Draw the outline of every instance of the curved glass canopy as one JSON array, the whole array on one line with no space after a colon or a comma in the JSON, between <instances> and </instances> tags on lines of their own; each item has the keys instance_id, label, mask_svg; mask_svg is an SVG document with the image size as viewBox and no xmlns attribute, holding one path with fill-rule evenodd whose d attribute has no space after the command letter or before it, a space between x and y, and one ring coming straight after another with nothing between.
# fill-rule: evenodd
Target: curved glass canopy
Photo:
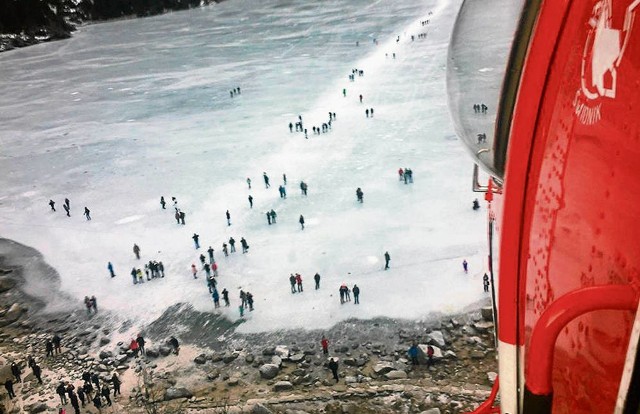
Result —
<instances>
[{"instance_id":1,"label":"curved glass canopy","mask_svg":"<svg viewBox=\"0 0 640 414\"><path fill-rule=\"evenodd\" d=\"M508 136L496 136L496 119L501 104L502 88L523 9L525 5L525 0L465 0L460 8L450 41L447 63L447 90L449 107L457 134L471 153L476 163L492 176L502 180L504 173L504 160L506 153L506 142L497 142L497 138L508 140Z\"/></svg>"}]
</instances>

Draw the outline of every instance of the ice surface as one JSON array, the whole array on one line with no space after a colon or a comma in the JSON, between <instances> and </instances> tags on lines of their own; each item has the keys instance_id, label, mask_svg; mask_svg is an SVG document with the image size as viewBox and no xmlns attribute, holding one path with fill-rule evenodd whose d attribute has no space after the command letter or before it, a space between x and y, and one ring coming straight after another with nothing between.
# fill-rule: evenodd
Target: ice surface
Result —
<instances>
[{"instance_id":1,"label":"ice surface","mask_svg":"<svg viewBox=\"0 0 640 414\"><path fill-rule=\"evenodd\" d=\"M482 278L486 239L484 214L471 210L471 162L454 136L446 106L445 63L448 40L459 2L451 0L416 2L409 0L330 0L321 2L261 0L237 0L199 9L144 19L121 21L83 27L72 39L0 54L0 186L0 235L34 247L60 272L62 290L81 302L85 295L97 295L99 306L145 324L176 302L190 302L199 310L215 311L203 277L193 280L189 266L200 263L190 235L197 231L203 251L212 244L220 267L219 287L231 291L232 307L220 311L232 319L238 318L238 289L253 292L256 306L240 329L249 332L295 327L321 328L350 317L369 318L380 316L422 318L434 311L453 312L483 297ZM133 287L129 271L149 260L163 260L168 277ZM339 305L338 288L342 282L361 287L361 305ZM251 252L223 257L220 245L231 236L248 240ZM329 110L338 115L330 134L312 135L311 127L326 121ZM291 272L303 274L305 293L291 295L288 278ZM310 139L288 131L288 124L302 114ZM186 226L176 225L170 204L173 195L186 213ZM398 167L413 168L415 182L408 186L397 180ZM282 201L277 191L283 173L288 174L287 199ZM264 212L273 208L278 212L278 224L268 227ZM353 67L364 70L365 75L350 83L347 77ZM71 199L72 217L67 218L61 208L65 197ZM302 179L309 184L309 197L302 197L298 185ZM135 242L142 248L142 261L136 261L131 250ZM313 290L313 273L322 274L321 290ZM262 171L268 172L273 186L267 190L262 183ZM391 270L383 271L385 250L391 254ZM91 208L93 220L88 223L81 214L84 206ZM364 205L356 203L355 188L364 190ZM113 262L118 277L111 279L105 265ZM242 95L230 99L229 90L240 85ZM464 258L470 263L470 275L463 274L461 263ZM48 199L56 200L58 212L49 212ZM300 213L307 219L304 232L297 223ZM373 106L376 116L367 120L364 110ZM160 195L168 201L168 210L160 210ZM226 226L225 211L229 208L233 225ZM247 195L254 196L254 209L249 209ZM247 190L246 177L253 179L253 190ZM428 31L426 40L416 37ZM419 23L429 17L428 27Z\"/></svg>"}]
</instances>

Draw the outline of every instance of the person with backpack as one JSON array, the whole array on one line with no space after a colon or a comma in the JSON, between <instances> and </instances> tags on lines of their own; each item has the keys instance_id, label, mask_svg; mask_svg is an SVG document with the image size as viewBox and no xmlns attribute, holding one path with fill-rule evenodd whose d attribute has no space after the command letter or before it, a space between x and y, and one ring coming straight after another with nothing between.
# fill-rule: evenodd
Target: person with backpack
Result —
<instances>
[{"instance_id":1,"label":"person with backpack","mask_svg":"<svg viewBox=\"0 0 640 414\"><path fill-rule=\"evenodd\" d=\"M329 363L328 366L331 371L336 382L336 383L339 382L338 369L338 362L333 358L331 358Z\"/></svg>"},{"instance_id":2,"label":"person with backpack","mask_svg":"<svg viewBox=\"0 0 640 414\"><path fill-rule=\"evenodd\" d=\"M354 304L359 304L359 297L360 289L355 283L352 290L354 297Z\"/></svg>"}]
</instances>

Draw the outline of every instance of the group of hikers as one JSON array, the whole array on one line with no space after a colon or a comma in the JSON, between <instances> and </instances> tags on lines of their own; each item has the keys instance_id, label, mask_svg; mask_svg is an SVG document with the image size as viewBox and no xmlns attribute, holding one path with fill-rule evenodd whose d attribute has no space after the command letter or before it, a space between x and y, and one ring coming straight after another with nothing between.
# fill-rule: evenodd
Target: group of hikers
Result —
<instances>
[{"instance_id":1,"label":"group of hikers","mask_svg":"<svg viewBox=\"0 0 640 414\"><path fill-rule=\"evenodd\" d=\"M119 394L122 382L115 372L108 379L102 378L96 373L86 370L82 375L83 384L74 385L69 381L60 381L55 388L55 393L59 396L61 407L58 412L66 413L65 406L71 405L75 414L80 414L80 409L91 403L99 410L106 405L112 406L111 390L108 384L112 386L114 399ZM10 399L17 398L13 384L24 382L23 371L19 362L13 361L10 366L13 377L6 379L4 385ZM61 353L61 337L56 333L52 338L46 340L46 358L51 358ZM41 367L33 356L29 355L26 361L27 366L32 372L39 385L43 384Z\"/></svg>"},{"instance_id":2,"label":"group of hikers","mask_svg":"<svg viewBox=\"0 0 640 414\"><path fill-rule=\"evenodd\" d=\"M146 274L146 280L149 281L156 278L165 278L164 265L161 260L160 262L151 259L147 264L144 265L144 274L143 273L142 269L133 267L130 273L132 277L133 284L144 283L144 277ZM113 269L108 269L111 271Z\"/></svg>"},{"instance_id":3,"label":"group of hikers","mask_svg":"<svg viewBox=\"0 0 640 414\"><path fill-rule=\"evenodd\" d=\"M405 184L412 183L413 183L412 170L407 168L399 168L398 172L399 178L400 181L404 181Z\"/></svg>"},{"instance_id":4,"label":"group of hikers","mask_svg":"<svg viewBox=\"0 0 640 414\"><path fill-rule=\"evenodd\" d=\"M322 133L326 133L330 131L332 127L332 122L336 120L336 113L330 111L328 112L329 118L327 122L322 122L320 126L312 126L312 133L315 135L319 135ZM306 139L308 139L308 130L304 126L301 115L298 115L297 121L293 122L289 122L288 126L290 133L294 133L294 126L295 128L295 132L303 132Z\"/></svg>"},{"instance_id":5,"label":"group of hikers","mask_svg":"<svg viewBox=\"0 0 640 414\"><path fill-rule=\"evenodd\" d=\"M70 214L70 200L66 197L64 201L63 207L66 213L67 217L71 217ZM90 211L85 205L83 214L88 222L91 220ZM56 202L51 199L50 199L48 204L53 212L56 212L55 206Z\"/></svg>"}]
</instances>

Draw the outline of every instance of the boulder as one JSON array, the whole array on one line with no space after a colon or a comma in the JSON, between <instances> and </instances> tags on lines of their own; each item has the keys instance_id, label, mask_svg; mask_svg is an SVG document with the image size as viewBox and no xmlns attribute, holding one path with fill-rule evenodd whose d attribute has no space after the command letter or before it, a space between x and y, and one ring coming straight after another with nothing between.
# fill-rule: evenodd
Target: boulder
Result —
<instances>
[{"instance_id":1,"label":"boulder","mask_svg":"<svg viewBox=\"0 0 640 414\"><path fill-rule=\"evenodd\" d=\"M393 370L389 372L385 374L384 373L385 379L386 378L390 380L402 379L406 379L408 374L404 371L400 370Z\"/></svg>"},{"instance_id":2,"label":"boulder","mask_svg":"<svg viewBox=\"0 0 640 414\"><path fill-rule=\"evenodd\" d=\"M278 382L274 384L273 390L277 392L280 391L285 391L293 389L293 386L291 382L287 381L278 381Z\"/></svg>"},{"instance_id":3,"label":"boulder","mask_svg":"<svg viewBox=\"0 0 640 414\"><path fill-rule=\"evenodd\" d=\"M0 277L0 293L7 291L11 289L16 286L16 282L14 279L7 277Z\"/></svg>"},{"instance_id":4,"label":"boulder","mask_svg":"<svg viewBox=\"0 0 640 414\"><path fill-rule=\"evenodd\" d=\"M45 412L50 408L44 403L40 402L34 404L30 407L28 408L28 412L31 413L38 413Z\"/></svg>"},{"instance_id":5,"label":"boulder","mask_svg":"<svg viewBox=\"0 0 640 414\"><path fill-rule=\"evenodd\" d=\"M150 358L155 358L159 357L159 352L156 350L152 348L147 348L149 349L145 349L146 356Z\"/></svg>"},{"instance_id":6,"label":"boulder","mask_svg":"<svg viewBox=\"0 0 640 414\"><path fill-rule=\"evenodd\" d=\"M158 352L163 356L168 356L172 351L170 347L164 345L159 347Z\"/></svg>"},{"instance_id":7,"label":"boulder","mask_svg":"<svg viewBox=\"0 0 640 414\"><path fill-rule=\"evenodd\" d=\"M473 326L477 331L481 333L485 333L489 331L491 328L492 330L494 326L493 322L484 321L480 321L473 324Z\"/></svg>"},{"instance_id":8,"label":"boulder","mask_svg":"<svg viewBox=\"0 0 640 414\"><path fill-rule=\"evenodd\" d=\"M280 367L282 366L282 358L279 357L274 355L271 359L271 363Z\"/></svg>"},{"instance_id":9,"label":"boulder","mask_svg":"<svg viewBox=\"0 0 640 414\"><path fill-rule=\"evenodd\" d=\"M4 317L7 324L11 323L19 319L23 312L23 310L19 304L15 303L7 310L7 311Z\"/></svg>"},{"instance_id":10,"label":"boulder","mask_svg":"<svg viewBox=\"0 0 640 414\"><path fill-rule=\"evenodd\" d=\"M195 359L194 357L194 362L199 365L205 364L206 362L206 358L204 354L200 354L202 355L198 355Z\"/></svg>"},{"instance_id":11,"label":"boulder","mask_svg":"<svg viewBox=\"0 0 640 414\"><path fill-rule=\"evenodd\" d=\"M493 308L491 307L485 307L481 308L481 315L483 320L488 321L493 321Z\"/></svg>"},{"instance_id":12,"label":"boulder","mask_svg":"<svg viewBox=\"0 0 640 414\"><path fill-rule=\"evenodd\" d=\"M225 353L222 359L222 361L226 364L233 362L238 356L239 354L236 352L232 352L234 353Z\"/></svg>"},{"instance_id":13,"label":"boulder","mask_svg":"<svg viewBox=\"0 0 640 414\"><path fill-rule=\"evenodd\" d=\"M279 346L276 346L274 351L276 355L283 359L285 359L289 357L289 350L287 346L281 345L277 345Z\"/></svg>"},{"instance_id":14,"label":"boulder","mask_svg":"<svg viewBox=\"0 0 640 414\"><path fill-rule=\"evenodd\" d=\"M113 352L104 350L99 353L99 358L101 359L105 359L109 358L113 356Z\"/></svg>"},{"instance_id":15,"label":"boulder","mask_svg":"<svg viewBox=\"0 0 640 414\"><path fill-rule=\"evenodd\" d=\"M394 370L394 366L392 363L386 362L378 362L373 368L374 373L378 375L383 375L389 372Z\"/></svg>"},{"instance_id":16,"label":"boulder","mask_svg":"<svg viewBox=\"0 0 640 414\"><path fill-rule=\"evenodd\" d=\"M445 347L446 343L443 335L441 331L438 330L430 332L427 336L429 344L435 345L441 348Z\"/></svg>"},{"instance_id":17,"label":"boulder","mask_svg":"<svg viewBox=\"0 0 640 414\"><path fill-rule=\"evenodd\" d=\"M102 337L99 342L99 345L102 346L106 345L110 343L110 338L104 337Z\"/></svg>"},{"instance_id":18,"label":"boulder","mask_svg":"<svg viewBox=\"0 0 640 414\"><path fill-rule=\"evenodd\" d=\"M471 326L469 325L465 325L462 329L462 331L465 335L470 336L478 335L475 329Z\"/></svg>"},{"instance_id":19,"label":"boulder","mask_svg":"<svg viewBox=\"0 0 640 414\"><path fill-rule=\"evenodd\" d=\"M305 355L301 353L299 353L297 354L291 355L289 358L290 361L296 363L300 362L304 360Z\"/></svg>"},{"instance_id":20,"label":"boulder","mask_svg":"<svg viewBox=\"0 0 640 414\"><path fill-rule=\"evenodd\" d=\"M250 414L272 414L273 412L262 404L260 403L256 403L258 404L253 405L249 411Z\"/></svg>"},{"instance_id":21,"label":"boulder","mask_svg":"<svg viewBox=\"0 0 640 414\"><path fill-rule=\"evenodd\" d=\"M263 364L259 369L260 374L262 378L268 379L272 379L276 377L278 375L279 371L279 366L274 364Z\"/></svg>"},{"instance_id":22,"label":"boulder","mask_svg":"<svg viewBox=\"0 0 640 414\"><path fill-rule=\"evenodd\" d=\"M191 398L193 395L190 391L185 388L180 387L182 388L171 387L166 390L164 394L164 400L167 401L180 398Z\"/></svg>"},{"instance_id":23,"label":"boulder","mask_svg":"<svg viewBox=\"0 0 640 414\"><path fill-rule=\"evenodd\" d=\"M420 413L418 414L441 414L441 412L439 408L435 407L436 408L431 408L427 410L423 411Z\"/></svg>"}]
</instances>

